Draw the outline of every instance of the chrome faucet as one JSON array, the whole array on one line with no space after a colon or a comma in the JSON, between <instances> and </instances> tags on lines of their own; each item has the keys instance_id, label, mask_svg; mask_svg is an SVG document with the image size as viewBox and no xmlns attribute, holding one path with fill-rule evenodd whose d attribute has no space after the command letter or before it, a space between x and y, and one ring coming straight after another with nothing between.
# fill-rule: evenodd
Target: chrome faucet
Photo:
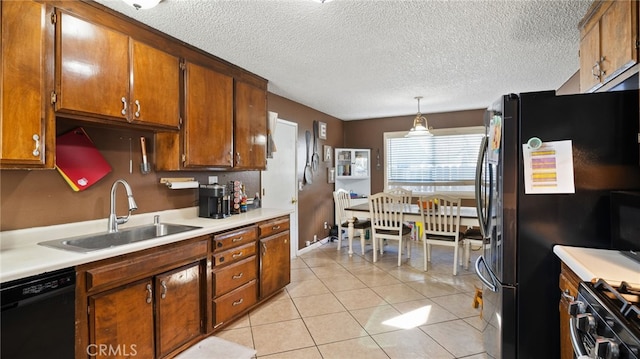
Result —
<instances>
[{"instance_id":1,"label":"chrome faucet","mask_svg":"<svg viewBox=\"0 0 640 359\"><path fill-rule=\"evenodd\" d=\"M133 197L132 193L131 188L127 182L122 179L117 179L113 184L111 188L110 197L110 213L108 221L108 232L112 233L118 231L118 224L122 224L126 223L129 219L131 212L137 209L137 205ZM116 202L115 197L117 185L120 182L125 188L128 199L128 213L126 217L117 217L116 212Z\"/></svg>"}]
</instances>

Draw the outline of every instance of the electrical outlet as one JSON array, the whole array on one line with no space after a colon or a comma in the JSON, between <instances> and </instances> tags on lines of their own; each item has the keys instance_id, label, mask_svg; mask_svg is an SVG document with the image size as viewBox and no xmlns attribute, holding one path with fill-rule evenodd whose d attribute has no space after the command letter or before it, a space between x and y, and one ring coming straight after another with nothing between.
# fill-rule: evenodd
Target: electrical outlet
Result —
<instances>
[{"instance_id":1,"label":"electrical outlet","mask_svg":"<svg viewBox=\"0 0 640 359\"><path fill-rule=\"evenodd\" d=\"M209 184L213 184L218 183L218 176L208 176L208 182Z\"/></svg>"},{"instance_id":2,"label":"electrical outlet","mask_svg":"<svg viewBox=\"0 0 640 359\"><path fill-rule=\"evenodd\" d=\"M314 238L313 241L314 243L317 242L317 236L318 235L314 234Z\"/></svg>"},{"instance_id":3,"label":"electrical outlet","mask_svg":"<svg viewBox=\"0 0 640 359\"><path fill-rule=\"evenodd\" d=\"M324 224L324 228L325 230L329 228L328 226L328 222L325 221Z\"/></svg>"}]
</instances>

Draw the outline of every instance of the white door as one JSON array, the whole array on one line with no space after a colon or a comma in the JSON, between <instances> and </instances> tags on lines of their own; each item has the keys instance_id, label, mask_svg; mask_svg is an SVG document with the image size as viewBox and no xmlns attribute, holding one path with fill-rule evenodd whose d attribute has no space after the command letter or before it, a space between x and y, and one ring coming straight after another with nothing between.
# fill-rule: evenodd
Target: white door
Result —
<instances>
[{"instance_id":1,"label":"white door","mask_svg":"<svg viewBox=\"0 0 640 359\"><path fill-rule=\"evenodd\" d=\"M261 207L270 208L278 208L291 210L290 221L290 232L291 254L292 258L297 256L298 246L298 199L296 166L297 160L297 139L298 127L297 123L284 120L278 119L276 123L276 127L273 135L273 139L275 143L276 152L273 152L273 158L267 158L267 170L261 172L262 195Z\"/></svg>"}]
</instances>

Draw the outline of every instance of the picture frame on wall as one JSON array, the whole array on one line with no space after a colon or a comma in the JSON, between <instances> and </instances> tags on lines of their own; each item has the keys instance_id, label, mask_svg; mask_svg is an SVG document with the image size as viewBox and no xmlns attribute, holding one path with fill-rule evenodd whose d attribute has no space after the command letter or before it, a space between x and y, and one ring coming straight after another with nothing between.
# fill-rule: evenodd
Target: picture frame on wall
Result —
<instances>
[{"instance_id":1,"label":"picture frame on wall","mask_svg":"<svg viewBox=\"0 0 640 359\"><path fill-rule=\"evenodd\" d=\"M326 140L327 138L327 124L323 122L318 122L318 138L321 139Z\"/></svg>"},{"instance_id":2,"label":"picture frame on wall","mask_svg":"<svg viewBox=\"0 0 640 359\"><path fill-rule=\"evenodd\" d=\"M332 153L333 151L331 146L325 145L323 147L323 152L324 154L323 158L324 162L331 162L332 160Z\"/></svg>"}]
</instances>

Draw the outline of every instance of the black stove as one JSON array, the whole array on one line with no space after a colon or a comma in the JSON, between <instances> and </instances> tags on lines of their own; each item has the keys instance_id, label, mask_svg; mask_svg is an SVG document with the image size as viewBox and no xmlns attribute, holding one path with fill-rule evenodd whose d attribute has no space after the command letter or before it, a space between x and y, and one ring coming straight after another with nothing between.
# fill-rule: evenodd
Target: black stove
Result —
<instances>
[{"instance_id":1,"label":"black stove","mask_svg":"<svg viewBox=\"0 0 640 359\"><path fill-rule=\"evenodd\" d=\"M635 288L624 282L617 286L611 285L603 280L599 280L595 283L585 282L580 283L577 300L571 303L569 309L571 316L571 335L575 353L578 358L627 359L640 359L640 288Z\"/></svg>"}]
</instances>

